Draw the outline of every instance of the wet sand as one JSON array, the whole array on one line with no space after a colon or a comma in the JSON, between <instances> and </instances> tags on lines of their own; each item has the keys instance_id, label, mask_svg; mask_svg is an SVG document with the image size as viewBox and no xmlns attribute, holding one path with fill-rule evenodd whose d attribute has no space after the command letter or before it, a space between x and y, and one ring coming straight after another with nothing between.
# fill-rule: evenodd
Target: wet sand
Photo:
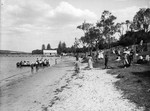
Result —
<instances>
[{"instance_id":1,"label":"wet sand","mask_svg":"<svg viewBox=\"0 0 150 111\"><path fill-rule=\"evenodd\" d=\"M0 111L26 111L30 110L33 111L41 109L41 106L46 103L48 103L52 96L51 93L52 93L54 88L57 84L57 83L69 70L73 70L73 64L72 64L75 59L73 58L66 58L61 61L60 62L60 63L49 68L45 68L45 69L40 71L37 73L35 73L29 77L25 77L11 82L5 86L1 87L0 94Z\"/></svg>"}]
</instances>

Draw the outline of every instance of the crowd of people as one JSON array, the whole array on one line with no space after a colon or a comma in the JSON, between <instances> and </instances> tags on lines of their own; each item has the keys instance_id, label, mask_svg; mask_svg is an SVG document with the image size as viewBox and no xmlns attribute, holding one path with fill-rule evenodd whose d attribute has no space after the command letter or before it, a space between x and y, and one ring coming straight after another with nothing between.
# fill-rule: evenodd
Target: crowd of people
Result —
<instances>
[{"instance_id":1,"label":"crowd of people","mask_svg":"<svg viewBox=\"0 0 150 111\"><path fill-rule=\"evenodd\" d=\"M132 48L126 47L124 48L120 48L122 49L117 48L112 50L112 53L116 55L117 56L115 60L116 61L118 61L119 62L120 60L124 68L130 67L133 63L133 62L138 64L142 64L149 63L150 59L150 56L149 55L141 56L143 55L138 55ZM96 60L104 60L104 65L105 67L103 68L108 69L109 57L111 54L110 55L110 50L108 51L100 50L96 53L97 54L89 55L85 58L88 60L88 68L91 69L93 68L93 62ZM75 69L79 72L78 70L80 70L79 61L78 56L76 56L76 61L77 61L75 65Z\"/></svg>"},{"instance_id":2,"label":"crowd of people","mask_svg":"<svg viewBox=\"0 0 150 111\"><path fill-rule=\"evenodd\" d=\"M128 67L132 65L133 61L138 64L144 64L149 62L150 60L150 56L149 55L143 56L145 55L139 55L138 52L137 54L135 50L134 52L132 48L125 47L127 48L124 48L122 52L120 52L122 51L118 49L114 50L113 49L113 53L117 55L117 57L116 61L121 61L122 59L124 67L124 68Z\"/></svg>"},{"instance_id":3,"label":"crowd of people","mask_svg":"<svg viewBox=\"0 0 150 111\"><path fill-rule=\"evenodd\" d=\"M22 67L26 67L27 66L31 67L31 72L33 72L35 67L36 73L40 67L43 68L49 66L50 66L50 62L49 59L45 59L41 58L41 59L36 58L38 59L34 62L29 63L31 62L29 61L21 61L16 63L16 66L21 68ZM56 63L56 60L55 61Z\"/></svg>"}]
</instances>

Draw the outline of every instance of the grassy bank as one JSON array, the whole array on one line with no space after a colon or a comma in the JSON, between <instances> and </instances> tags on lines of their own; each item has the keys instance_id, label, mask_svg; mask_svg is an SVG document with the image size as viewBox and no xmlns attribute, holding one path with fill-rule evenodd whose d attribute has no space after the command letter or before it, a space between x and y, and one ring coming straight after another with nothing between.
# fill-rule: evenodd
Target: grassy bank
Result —
<instances>
[{"instance_id":1,"label":"grassy bank","mask_svg":"<svg viewBox=\"0 0 150 111\"><path fill-rule=\"evenodd\" d=\"M108 71L109 74L116 75L116 78L120 78L119 79L115 84L115 86L119 89L123 91L125 99L126 98L127 98L138 105L139 106L144 106L146 110L146 111L150 111L150 64L140 65L133 63L132 66L131 66L127 68L123 68L123 65L121 61L119 62L115 61L116 57L114 55L110 55L112 56L109 56L109 64L108 64L110 69ZM104 68L104 60L99 60L99 61L94 63L94 67L97 68Z\"/></svg>"}]
</instances>

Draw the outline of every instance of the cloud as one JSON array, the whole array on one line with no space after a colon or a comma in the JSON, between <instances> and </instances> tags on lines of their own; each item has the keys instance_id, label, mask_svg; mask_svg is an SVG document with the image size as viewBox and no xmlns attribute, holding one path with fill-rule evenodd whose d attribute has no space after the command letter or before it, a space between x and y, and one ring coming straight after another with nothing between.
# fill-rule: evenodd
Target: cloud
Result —
<instances>
[{"instance_id":1,"label":"cloud","mask_svg":"<svg viewBox=\"0 0 150 111\"><path fill-rule=\"evenodd\" d=\"M95 13L88 10L87 9L83 10L76 8L67 2L62 2L55 8L54 8L51 10L49 12L45 19L42 19L46 22L48 22L48 24L54 26L54 27L63 26L61 27L67 26L71 26L73 24L77 24L81 23L85 20L86 20L90 22L95 22L97 18L96 14Z\"/></svg>"},{"instance_id":2,"label":"cloud","mask_svg":"<svg viewBox=\"0 0 150 111\"><path fill-rule=\"evenodd\" d=\"M129 0L114 0L118 2L124 2Z\"/></svg>"},{"instance_id":3,"label":"cloud","mask_svg":"<svg viewBox=\"0 0 150 111\"><path fill-rule=\"evenodd\" d=\"M80 9L75 7L67 2L60 2L57 6L53 7L49 4L47 3L43 0L3 0L2 2L3 4L1 8L1 12L2 16L1 18L2 22L1 21L2 33L2 39L3 45L1 46L5 49L11 49L13 48L8 45L12 40L12 43L14 49L16 45L16 49L22 47L23 50L30 50L35 49L32 47L36 47L40 44L50 42L53 48L53 46L57 46L57 44L61 39L62 41L66 40L65 42L70 44L73 43L69 41L74 41L74 39L68 39L68 37L72 37L73 38L77 36L80 32L79 33L77 29L76 31L76 26L79 25L85 20L88 22L94 22L98 19L95 13L87 9ZM21 45L22 43L21 47L19 47L17 45L18 40ZM29 43L28 47L26 44ZM35 44L36 41L36 46Z\"/></svg>"},{"instance_id":4,"label":"cloud","mask_svg":"<svg viewBox=\"0 0 150 111\"><path fill-rule=\"evenodd\" d=\"M40 0L30 0L27 1L13 0L18 2L14 3L16 4L9 3L5 7L5 3L4 6L2 9L2 26L11 26L20 27L24 25L24 24L28 24L36 26L44 26L48 27L49 26L53 27L60 26L66 26L72 24L78 23L84 20L85 19L91 21L96 20L97 17L96 14L86 9L84 10L78 9L74 7L70 4L66 2L61 2L56 8L52 8L49 4L47 4Z\"/></svg>"},{"instance_id":5,"label":"cloud","mask_svg":"<svg viewBox=\"0 0 150 111\"><path fill-rule=\"evenodd\" d=\"M8 2L5 4L4 5L2 9L2 16L3 20L2 18L4 24L2 25L7 26L17 25L28 24L36 24L40 18L42 18L46 13L47 15L48 10L52 9L51 8L49 5L39 0L27 0L29 1L21 0L22 1L18 0L14 0L14 3ZM9 24L7 23L8 21L9 23Z\"/></svg>"}]
</instances>

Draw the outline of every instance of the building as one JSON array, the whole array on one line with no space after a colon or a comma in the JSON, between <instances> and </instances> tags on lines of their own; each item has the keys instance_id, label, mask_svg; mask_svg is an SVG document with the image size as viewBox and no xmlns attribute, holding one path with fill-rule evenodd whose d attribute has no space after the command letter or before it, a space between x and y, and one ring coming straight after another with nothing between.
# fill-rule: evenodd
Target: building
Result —
<instances>
[{"instance_id":1,"label":"building","mask_svg":"<svg viewBox=\"0 0 150 111\"><path fill-rule=\"evenodd\" d=\"M57 50L43 50L43 55L50 56L56 56L57 54Z\"/></svg>"}]
</instances>

